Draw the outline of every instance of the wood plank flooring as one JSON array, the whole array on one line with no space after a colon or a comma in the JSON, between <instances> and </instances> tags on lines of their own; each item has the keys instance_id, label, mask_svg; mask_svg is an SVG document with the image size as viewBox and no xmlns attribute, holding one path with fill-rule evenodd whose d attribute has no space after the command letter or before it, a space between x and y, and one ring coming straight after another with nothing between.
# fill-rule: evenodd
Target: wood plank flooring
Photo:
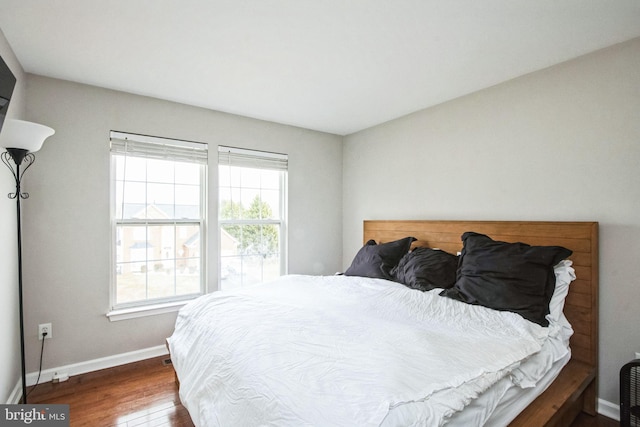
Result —
<instances>
[{"instance_id":1,"label":"wood plank flooring","mask_svg":"<svg viewBox=\"0 0 640 427\"><path fill-rule=\"evenodd\" d=\"M45 383L38 386L29 395L29 403L70 404L70 426L75 427L87 426L96 427L190 427L194 426L188 413L179 400L178 391L172 366L163 364L165 357L161 357L72 377L67 381L59 384ZM618 422L599 415L594 418L583 413L570 427L618 427Z\"/></svg>"},{"instance_id":2,"label":"wood plank flooring","mask_svg":"<svg viewBox=\"0 0 640 427\"><path fill-rule=\"evenodd\" d=\"M122 427L143 426L164 427L172 426L193 427L192 422L187 411L180 402L172 366L163 364L165 357L161 357L72 377L67 381L59 384L45 383L37 386L28 399L28 403L70 404L70 426L109 427L113 426Z\"/></svg>"}]
</instances>

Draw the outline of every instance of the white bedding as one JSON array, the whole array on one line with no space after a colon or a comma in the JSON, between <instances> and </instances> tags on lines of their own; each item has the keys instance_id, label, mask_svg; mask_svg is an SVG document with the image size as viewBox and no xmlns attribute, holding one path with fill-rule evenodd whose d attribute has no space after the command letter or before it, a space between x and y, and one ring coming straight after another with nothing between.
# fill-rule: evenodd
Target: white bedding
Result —
<instances>
[{"instance_id":1,"label":"white bedding","mask_svg":"<svg viewBox=\"0 0 640 427\"><path fill-rule=\"evenodd\" d=\"M454 413L446 422L447 427L466 427L471 426L500 427L507 426L523 410L541 394L555 379L571 357L569 340L574 331L565 317L562 313L558 322L551 322L549 336L541 350L530 357L508 375L504 377L471 402L461 411ZM424 402L415 402L393 409L385 420L383 427L396 427L412 425L421 425L418 421Z\"/></svg>"},{"instance_id":2,"label":"white bedding","mask_svg":"<svg viewBox=\"0 0 640 427\"><path fill-rule=\"evenodd\" d=\"M254 426L258 425L291 426L383 425L389 422L389 413L413 402L424 402L413 416L416 423L432 426L442 425L455 413L463 409L469 402L520 366L521 362L540 351L552 328L543 328L509 312L500 312L438 296L438 290L423 293L389 281L356 277L334 276L293 276L281 277L276 281L232 292L218 292L204 296L185 306L179 313L174 334L169 340L173 363L180 380L180 397L197 426Z\"/></svg>"}]
</instances>

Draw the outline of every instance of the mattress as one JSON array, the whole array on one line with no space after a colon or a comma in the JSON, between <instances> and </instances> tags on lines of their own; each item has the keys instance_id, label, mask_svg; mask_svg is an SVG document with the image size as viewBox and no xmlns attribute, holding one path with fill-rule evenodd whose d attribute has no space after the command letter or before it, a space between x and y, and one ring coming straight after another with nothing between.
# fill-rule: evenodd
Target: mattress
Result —
<instances>
[{"instance_id":1,"label":"mattress","mask_svg":"<svg viewBox=\"0 0 640 427\"><path fill-rule=\"evenodd\" d=\"M508 425L513 420L531 403L550 386L571 358L571 354L567 354L561 359L555 362L548 372L531 388L520 388L512 383L508 383L506 391L491 415L485 423L485 427L499 427ZM483 399L478 399L469 409L467 413L471 413L476 407L483 404ZM470 425L465 422L459 423L451 424L453 425L466 426ZM466 409L460 413L462 419L465 414Z\"/></svg>"},{"instance_id":2,"label":"mattress","mask_svg":"<svg viewBox=\"0 0 640 427\"><path fill-rule=\"evenodd\" d=\"M185 306L179 313L174 334L169 340L173 363L181 383L180 398L197 426L240 425L442 425L452 422L478 399L497 403L481 417L490 421L501 401L510 396L510 390L535 388L549 369L567 354L560 344L567 339L565 326L543 328L513 313L501 312L440 297L437 290L422 293L387 280L338 276L321 277L290 275L273 282L235 291L209 294Z\"/></svg>"}]
</instances>

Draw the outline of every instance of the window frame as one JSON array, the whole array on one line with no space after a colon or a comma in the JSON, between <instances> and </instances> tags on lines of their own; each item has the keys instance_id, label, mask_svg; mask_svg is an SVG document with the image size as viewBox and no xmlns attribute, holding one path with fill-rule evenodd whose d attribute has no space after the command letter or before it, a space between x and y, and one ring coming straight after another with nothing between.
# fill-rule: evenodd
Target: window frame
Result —
<instances>
[{"instance_id":1,"label":"window frame","mask_svg":"<svg viewBox=\"0 0 640 427\"><path fill-rule=\"evenodd\" d=\"M121 320L154 314L176 311L187 302L200 296L206 292L207 275L207 176L207 144L189 141L111 131L110 136L110 206L111 228L110 293L109 310L107 314L110 320ZM200 247L199 260L200 272L198 292L164 297L142 299L118 303L117 258L118 228L122 226L140 226L145 228L160 225L174 226L189 225L198 226L200 231L199 241ZM131 218L117 218L117 201L116 192L117 174L116 167L117 157L122 155L140 158L169 160L176 162L187 162L199 165L199 196L200 202L198 219L174 218L161 219L143 218L139 219ZM175 147L198 147L198 151L204 151L204 157L198 161L188 160L189 156L188 150L184 150ZM130 153L125 145L124 152L113 145L123 141L139 146ZM147 153L139 149L146 144L151 151Z\"/></svg>"},{"instance_id":2,"label":"window frame","mask_svg":"<svg viewBox=\"0 0 640 427\"><path fill-rule=\"evenodd\" d=\"M218 183L217 194L218 198L217 227L218 241L217 247L218 251L217 258L218 269L217 288L222 290L222 227L226 225L279 225L279 252L280 276L288 274L288 170L288 155L286 154L219 145L218 150L218 159L217 163ZM220 193L221 187L219 177L221 166L238 166L258 169L277 170L281 171L279 187L279 201L280 219L220 219ZM236 161L232 163L232 156L236 156ZM224 163L224 156L229 163Z\"/></svg>"}]
</instances>

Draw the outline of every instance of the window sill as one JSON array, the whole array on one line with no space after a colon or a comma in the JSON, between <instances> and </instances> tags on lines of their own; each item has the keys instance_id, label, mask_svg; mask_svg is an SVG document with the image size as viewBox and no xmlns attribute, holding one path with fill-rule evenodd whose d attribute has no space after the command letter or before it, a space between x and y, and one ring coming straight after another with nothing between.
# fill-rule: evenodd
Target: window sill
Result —
<instances>
[{"instance_id":1,"label":"window sill","mask_svg":"<svg viewBox=\"0 0 640 427\"><path fill-rule=\"evenodd\" d=\"M110 321L118 321L150 316L174 312L176 312L190 301L188 300L184 301L181 301L145 306L123 309L112 310L106 314Z\"/></svg>"}]
</instances>

